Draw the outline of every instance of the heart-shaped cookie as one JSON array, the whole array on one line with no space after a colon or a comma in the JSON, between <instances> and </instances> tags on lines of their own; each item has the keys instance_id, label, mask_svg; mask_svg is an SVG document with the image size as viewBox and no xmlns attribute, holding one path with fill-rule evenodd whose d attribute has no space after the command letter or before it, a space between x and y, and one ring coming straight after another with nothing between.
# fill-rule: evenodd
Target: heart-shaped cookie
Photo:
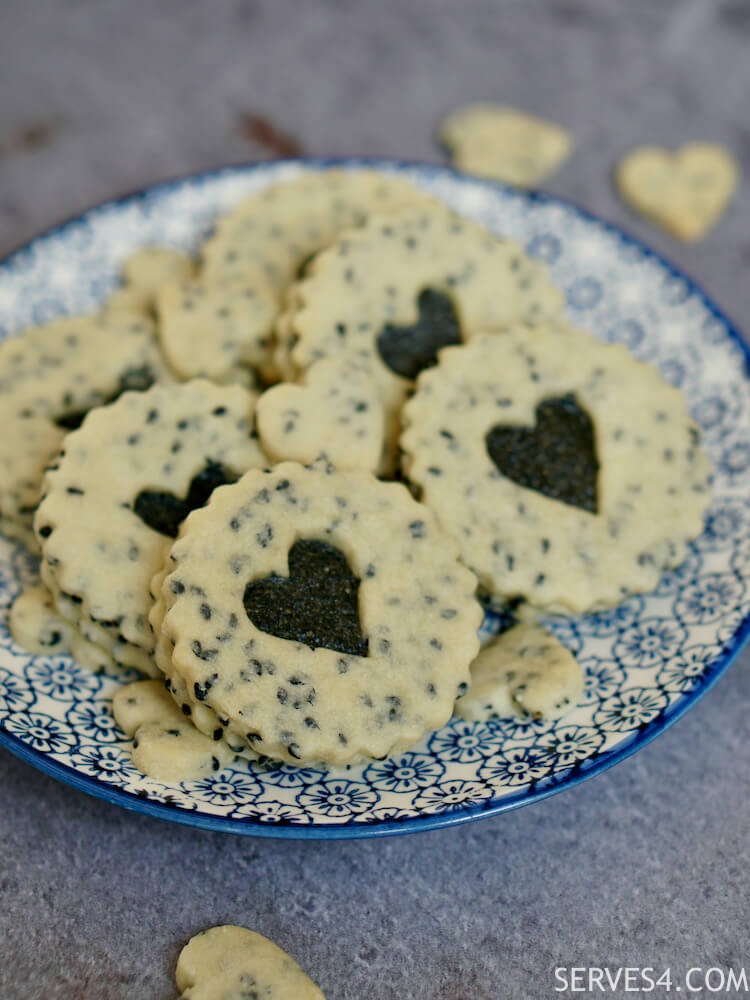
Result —
<instances>
[{"instance_id":1,"label":"heart-shaped cookie","mask_svg":"<svg viewBox=\"0 0 750 1000\"><path fill-rule=\"evenodd\" d=\"M534 186L557 169L569 154L572 147L571 135L555 124L505 106L483 103L468 106L457 110L444 121L440 129L440 141L449 149L453 162L458 168L467 172L489 177L522 187Z\"/></svg>"},{"instance_id":2,"label":"heart-shaped cookie","mask_svg":"<svg viewBox=\"0 0 750 1000\"><path fill-rule=\"evenodd\" d=\"M323 455L338 468L377 471L382 456L384 441L384 411L375 386L367 370L339 359L327 359L315 363L307 372L304 385L280 384L266 391L259 400L256 408L258 432L263 449L273 461L290 460L310 464Z\"/></svg>"},{"instance_id":3,"label":"heart-shaped cookie","mask_svg":"<svg viewBox=\"0 0 750 1000\"><path fill-rule=\"evenodd\" d=\"M405 326L386 324L377 338L377 349L384 363L396 374L412 380L423 370L436 364L438 351L444 347L461 343L461 331L455 307L449 296L437 290L427 288L420 291L417 302L418 318L414 324Z\"/></svg>"},{"instance_id":4,"label":"heart-shaped cookie","mask_svg":"<svg viewBox=\"0 0 750 1000\"><path fill-rule=\"evenodd\" d=\"M290 956L267 938L256 932L238 926L224 925L210 928L194 936L180 953L175 973L177 986L181 993L181 1000L227 1000L231 998L254 998L268 1000L325 1000L323 993Z\"/></svg>"},{"instance_id":5,"label":"heart-shaped cookie","mask_svg":"<svg viewBox=\"0 0 750 1000\"><path fill-rule=\"evenodd\" d=\"M244 607L250 621L260 630L277 637L303 643L311 649L323 647L356 656L367 656L369 643L362 633L359 615L358 593L360 581L354 576L343 553L328 543L316 540L297 540L289 551L289 577L274 574L248 583L244 595Z\"/></svg>"},{"instance_id":6,"label":"heart-shaped cookie","mask_svg":"<svg viewBox=\"0 0 750 1000\"><path fill-rule=\"evenodd\" d=\"M141 490L133 503L133 512L148 526L159 533L176 539L179 530L179 526L191 511L206 504L215 488L235 481L237 477L229 472L219 463L209 461L204 468L192 479L186 496L182 498L169 491L159 490Z\"/></svg>"},{"instance_id":7,"label":"heart-shaped cookie","mask_svg":"<svg viewBox=\"0 0 750 1000\"><path fill-rule=\"evenodd\" d=\"M594 429L590 416L578 403L573 395L544 399L536 408L536 425L532 428L499 424L490 429L486 436L487 451L500 472L520 485L562 502L593 513L597 513L597 476L599 465L597 457Z\"/></svg>"},{"instance_id":8,"label":"heart-shaped cookie","mask_svg":"<svg viewBox=\"0 0 750 1000\"><path fill-rule=\"evenodd\" d=\"M673 153L657 147L641 147L626 155L617 166L615 177L617 187L624 200L640 213L655 222L678 239L688 242L699 240L723 213L735 190L739 177L739 168L730 153L721 146L705 143L684 145Z\"/></svg>"}]
</instances>

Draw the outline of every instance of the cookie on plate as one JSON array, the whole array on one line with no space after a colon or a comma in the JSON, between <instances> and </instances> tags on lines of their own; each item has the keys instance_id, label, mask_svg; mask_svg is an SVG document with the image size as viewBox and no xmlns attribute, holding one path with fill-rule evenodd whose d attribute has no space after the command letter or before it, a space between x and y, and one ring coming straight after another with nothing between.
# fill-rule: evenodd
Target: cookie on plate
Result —
<instances>
[{"instance_id":1,"label":"cookie on plate","mask_svg":"<svg viewBox=\"0 0 750 1000\"><path fill-rule=\"evenodd\" d=\"M291 763L318 762L344 764L366 757L382 757L408 746L449 719L455 698L468 680L468 665L477 652L482 609L474 597L476 578L457 562L457 546L439 527L433 514L413 499L402 484L381 482L365 472L339 471L322 463L307 468L287 461L266 472L251 470L236 484L216 490L208 506L189 516L171 552L170 573L154 582L160 596L150 616L158 638L156 656L173 696L201 731L224 738L231 748Z\"/></svg>"},{"instance_id":2,"label":"cookie on plate","mask_svg":"<svg viewBox=\"0 0 750 1000\"><path fill-rule=\"evenodd\" d=\"M132 757L134 765L145 775L163 783L195 780L218 771L232 762L234 756L226 744L200 732L182 712L165 688L163 680L134 681L119 688L113 698L113 714L118 725L133 741Z\"/></svg>"},{"instance_id":3,"label":"cookie on plate","mask_svg":"<svg viewBox=\"0 0 750 1000\"><path fill-rule=\"evenodd\" d=\"M653 590L663 570L682 562L687 542L701 533L703 513L709 503L709 464L682 392L666 383L656 369L634 359L622 345L606 345L585 331L552 325L535 329L518 325L499 335L480 336L467 345L443 350L437 367L421 375L416 392L403 411L405 430L401 438L406 474L460 545L463 561L476 573L487 592L506 598L522 597L537 605L576 611L617 603L628 593Z\"/></svg>"},{"instance_id":4,"label":"cookie on plate","mask_svg":"<svg viewBox=\"0 0 750 1000\"><path fill-rule=\"evenodd\" d=\"M317 256L308 276L297 284L292 302L298 305L288 324L291 363L299 373L324 356L346 359L370 366L388 414L398 411L406 393L421 370L435 364L440 348L470 339L480 330L499 328L520 320L535 324L560 315L564 296L552 283L544 266L530 260L516 242L500 239L478 225L440 209L406 210L387 217L374 215L361 227L341 235L331 246Z\"/></svg>"},{"instance_id":5,"label":"cookie on plate","mask_svg":"<svg viewBox=\"0 0 750 1000\"><path fill-rule=\"evenodd\" d=\"M583 670L571 652L553 635L540 625L533 623L520 623L507 630L482 649L471 665L471 681L468 691L456 701L455 713L470 721L484 721L521 715L547 719L557 718L570 709L582 695L584 686Z\"/></svg>"},{"instance_id":6,"label":"cookie on plate","mask_svg":"<svg viewBox=\"0 0 750 1000\"><path fill-rule=\"evenodd\" d=\"M130 255L123 264L123 285L111 294L103 306L107 316L132 315L154 319L157 291L166 284L189 280L193 275L195 268L194 262L183 252L165 247L152 246L139 249Z\"/></svg>"},{"instance_id":7,"label":"cookie on plate","mask_svg":"<svg viewBox=\"0 0 750 1000\"><path fill-rule=\"evenodd\" d=\"M127 389L145 389L157 380L171 377L158 351L152 324L144 319L91 316L59 319L46 325L27 329L19 335L0 342L0 422L5 430L0 440L0 529L5 534L22 540L34 549L36 545L31 525L45 468L58 452L67 431L79 425L87 411L113 399Z\"/></svg>"},{"instance_id":8,"label":"cookie on plate","mask_svg":"<svg viewBox=\"0 0 750 1000\"><path fill-rule=\"evenodd\" d=\"M257 429L263 450L275 462L289 460L308 465L323 456L339 468L377 472L381 464L385 439L385 415L371 375L366 367L333 358L316 362L303 376L303 385L284 383L272 387L260 396L256 410Z\"/></svg>"},{"instance_id":9,"label":"cookie on plate","mask_svg":"<svg viewBox=\"0 0 750 1000\"><path fill-rule=\"evenodd\" d=\"M279 311L278 295L258 282L237 279L217 284L197 280L167 284L156 295L159 337L164 354L174 371L182 378L204 376L218 382L238 382L252 386L256 383L255 371L266 364L275 320Z\"/></svg>"},{"instance_id":10,"label":"cookie on plate","mask_svg":"<svg viewBox=\"0 0 750 1000\"><path fill-rule=\"evenodd\" d=\"M180 524L190 510L205 503L215 486L232 481L250 467L266 465L266 459L250 431L255 397L239 386L221 387L201 379L180 385L157 386L144 393L126 393L111 405L91 412L80 429L67 436L64 454L44 478L44 497L36 514L35 527L43 551L42 574L53 595L59 612L76 626L83 637L118 663L154 673L151 657L154 639L148 622L150 581L164 561Z\"/></svg>"},{"instance_id":11,"label":"cookie on plate","mask_svg":"<svg viewBox=\"0 0 750 1000\"><path fill-rule=\"evenodd\" d=\"M288 181L274 184L249 197L219 219L212 234L203 246L201 277L208 283L219 283L233 279L253 281L280 294L295 279L311 257L328 244L340 231L359 225L372 213L393 211L415 204L435 203L431 197L403 177L371 170L320 169L304 173Z\"/></svg>"}]
</instances>

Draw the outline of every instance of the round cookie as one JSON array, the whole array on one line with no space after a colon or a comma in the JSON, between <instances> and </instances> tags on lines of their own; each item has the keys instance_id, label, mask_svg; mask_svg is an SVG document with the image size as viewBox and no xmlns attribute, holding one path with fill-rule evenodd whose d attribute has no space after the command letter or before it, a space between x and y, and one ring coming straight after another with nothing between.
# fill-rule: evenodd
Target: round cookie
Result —
<instances>
[{"instance_id":1,"label":"round cookie","mask_svg":"<svg viewBox=\"0 0 750 1000\"><path fill-rule=\"evenodd\" d=\"M280 294L298 275L311 256L330 243L340 231L359 225L373 212L390 212L413 204L435 203L434 199L401 177L368 170L349 171L337 169L323 169L304 173L290 181L274 184L247 198L219 219L212 234L202 248L202 278L207 282L223 282L229 279L252 280Z\"/></svg>"},{"instance_id":2,"label":"round cookie","mask_svg":"<svg viewBox=\"0 0 750 1000\"><path fill-rule=\"evenodd\" d=\"M381 482L365 472L339 471L321 462L310 468L284 462L268 472L250 470L238 483L216 490L207 508L191 513L171 551L171 571L162 581L150 618L158 637L156 658L174 697L200 730L224 738L236 753L244 749L281 761L344 764L366 757L382 757L409 746L450 717L456 694L468 680L468 666L478 650L477 630L483 614L474 594L476 579L457 562L457 546L439 527L432 513L414 500L402 484Z\"/></svg>"},{"instance_id":3,"label":"round cookie","mask_svg":"<svg viewBox=\"0 0 750 1000\"><path fill-rule=\"evenodd\" d=\"M322 991L304 972L294 959L266 937L243 927L225 925L210 928L194 936L181 951L175 973L177 987L181 992L181 1000L325 1000Z\"/></svg>"},{"instance_id":4,"label":"round cookie","mask_svg":"<svg viewBox=\"0 0 750 1000\"><path fill-rule=\"evenodd\" d=\"M157 386L144 393L126 393L111 405L89 413L81 428L67 436L64 454L44 478L44 495L34 523L43 551L42 573L64 618L75 623L84 639L108 653L115 662L154 673L151 658L154 640L148 621L150 580L163 563L182 520L190 510L205 503L215 485L234 480L247 469L267 462L250 430L255 397L240 387L220 387L202 379L181 385Z\"/></svg>"},{"instance_id":5,"label":"round cookie","mask_svg":"<svg viewBox=\"0 0 750 1000\"><path fill-rule=\"evenodd\" d=\"M257 429L263 450L275 462L287 460L310 464L322 456L339 468L377 472L381 462L385 437L385 417L376 388L367 369L338 359L326 359L314 364L304 375L302 385L283 383L270 388L260 396L256 410Z\"/></svg>"},{"instance_id":6,"label":"round cookie","mask_svg":"<svg viewBox=\"0 0 750 1000\"><path fill-rule=\"evenodd\" d=\"M434 364L439 348L468 340L480 330L499 328L518 321L542 322L561 313L563 295L551 282L544 266L530 260L518 244L497 238L477 224L454 216L441 207L412 209L387 217L374 215L361 228L341 235L331 246L316 257L308 276L298 283L290 303L298 303L295 315L287 323L291 361L298 372L322 357L342 357L370 365L388 413L397 412L409 387L420 371Z\"/></svg>"},{"instance_id":7,"label":"round cookie","mask_svg":"<svg viewBox=\"0 0 750 1000\"><path fill-rule=\"evenodd\" d=\"M66 431L77 426L87 411L115 398L126 389L144 389L157 380L169 377L156 345L151 323L131 317L105 317L94 315L60 319L43 326L27 329L19 335L0 342L0 422L5 430L0 440L0 529L4 534L21 539L36 550L36 545L31 526L44 470L60 448Z\"/></svg>"},{"instance_id":8,"label":"round cookie","mask_svg":"<svg viewBox=\"0 0 750 1000\"><path fill-rule=\"evenodd\" d=\"M622 345L606 345L588 333L563 326L536 328L517 326L502 334L479 337L466 346L444 350L438 367L420 375L416 393L403 410L405 430L401 438L406 474L460 545L462 558L489 592L507 598L524 597L536 605L579 611L619 602L627 593L652 590L664 569L682 562L687 541L701 533L703 513L709 501L709 465L682 393L665 382L656 369L634 359Z\"/></svg>"}]
</instances>

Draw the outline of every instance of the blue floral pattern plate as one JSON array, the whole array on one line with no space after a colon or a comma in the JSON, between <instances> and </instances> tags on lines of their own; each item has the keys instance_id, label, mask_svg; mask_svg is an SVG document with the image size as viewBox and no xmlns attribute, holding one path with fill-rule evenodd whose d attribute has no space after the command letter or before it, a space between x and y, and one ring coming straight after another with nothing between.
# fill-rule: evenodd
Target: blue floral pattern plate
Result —
<instances>
[{"instance_id":1,"label":"blue floral pattern plate","mask_svg":"<svg viewBox=\"0 0 750 1000\"><path fill-rule=\"evenodd\" d=\"M569 318L607 341L621 342L685 392L714 466L714 497L702 534L679 569L664 576L656 591L595 615L550 620L550 626L574 652L587 672L584 698L566 717L552 723L518 718L478 725L455 718L409 751L391 759L332 772L323 769L240 765L199 780L168 786L141 776L132 765L128 742L113 720L110 701L119 681L90 674L66 656L32 656L12 643L7 626L9 606L24 584L36 580L36 564L23 548L0 538L0 743L37 767L74 786L129 808L200 827L248 834L316 838L364 836L422 830L487 816L536 800L606 768L641 747L689 708L727 667L750 632L750 385L747 350L727 319L690 280L644 246L613 227L558 199L519 192L432 166L346 161L341 167L375 166L407 176L464 214L521 241L531 255L547 264L566 295ZM240 166L166 183L96 208L32 241L0 264L0 337L65 314L92 311L115 286L122 259L139 246L152 243L195 249L219 212L266 184L333 164L309 161ZM497 629L497 620L489 614L482 628L488 634Z\"/></svg>"}]
</instances>

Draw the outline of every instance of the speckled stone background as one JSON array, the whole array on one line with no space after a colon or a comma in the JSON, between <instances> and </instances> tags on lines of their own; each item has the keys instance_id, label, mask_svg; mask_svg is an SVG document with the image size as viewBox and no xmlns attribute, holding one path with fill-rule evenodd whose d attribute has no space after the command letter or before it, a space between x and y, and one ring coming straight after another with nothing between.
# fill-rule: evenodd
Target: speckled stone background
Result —
<instances>
[{"instance_id":1,"label":"speckled stone background","mask_svg":"<svg viewBox=\"0 0 750 1000\"><path fill-rule=\"evenodd\" d=\"M101 199L180 173L274 155L252 127L253 116L268 117L305 153L383 155L440 162L433 131L442 114L472 99L500 99L563 123L576 135L576 152L547 187L623 225L685 267L747 332L750 325L750 0L299 0L132 0L0 0L0 251L7 251L43 228ZM290 951L322 986L329 1000L535 1000L583 993L556 992L555 966L669 966L679 978L693 966L750 968L750 656L746 652L717 686L680 723L630 760L584 784L525 810L447 830L384 840L321 843L260 840L199 832L123 811L60 785L0 749L0 998L12 1000L174 1000L173 968L181 946L197 930L224 921L256 928ZM609 176L618 154L643 141L674 142L713 139L731 147L744 167L745 183L730 215L699 246L681 247L634 217L614 197Z\"/></svg>"}]
</instances>

